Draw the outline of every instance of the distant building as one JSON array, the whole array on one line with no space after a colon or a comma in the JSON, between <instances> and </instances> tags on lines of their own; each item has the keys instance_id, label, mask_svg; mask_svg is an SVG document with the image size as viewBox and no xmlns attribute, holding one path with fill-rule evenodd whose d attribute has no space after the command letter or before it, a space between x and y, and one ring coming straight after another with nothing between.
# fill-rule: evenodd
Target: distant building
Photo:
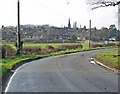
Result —
<instances>
[{"instance_id":1,"label":"distant building","mask_svg":"<svg viewBox=\"0 0 120 94\"><path fill-rule=\"evenodd\" d=\"M70 18L69 17L68 24L68 28L71 28Z\"/></svg>"},{"instance_id":2,"label":"distant building","mask_svg":"<svg viewBox=\"0 0 120 94\"><path fill-rule=\"evenodd\" d=\"M73 24L73 28L76 29L77 27L77 22L74 22Z\"/></svg>"}]
</instances>

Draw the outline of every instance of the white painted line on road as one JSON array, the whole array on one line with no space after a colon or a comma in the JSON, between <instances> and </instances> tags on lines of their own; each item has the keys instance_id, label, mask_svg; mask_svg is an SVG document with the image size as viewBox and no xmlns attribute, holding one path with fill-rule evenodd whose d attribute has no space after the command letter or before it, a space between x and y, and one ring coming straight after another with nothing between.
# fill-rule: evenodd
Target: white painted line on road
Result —
<instances>
[{"instance_id":1,"label":"white painted line on road","mask_svg":"<svg viewBox=\"0 0 120 94\"><path fill-rule=\"evenodd\" d=\"M96 64L96 63L93 58L89 58L89 62L92 64Z\"/></svg>"},{"instance_id":2,"label":"white painted line on road","mask_svg":"<svg viewBox=\"0 0 120 94\"><path fill-rule=\"evenodd\" d=\"M17 70L16 70L12 76L11 77L9 81L5 90L5 92L7 92L9 87L10 87L10 84L12 80L15 75Z\"/></svg>"},{"instance_id":3,"label":"white painted line on road","mask_svg":"<svg viewBox=\"0 0 120 94\"><path fill-rule=\"evenodd\" d=\"M16 70L9 70L14 73Z\"/></svg>"},{"instance_id":4,"label":"white painted line on road","mask_svg":"<svg viewBox=\"0 0 120 94\"><path fill-rule=\"evenodd\" d=\"M5 89L5 93L8 92L9 86L10 88L10 83L11 83L13 78L16 74L19 69L24 66L33 62L28 62L30 63L26 63L22 65L15 70L11 70L12 73L13 71L13 74L10 79L8 83L7 84L6 88ZM48 57L46 58L40 60L45 60L50 58L52 57Z\"/></svg>"},{"instance_id":5,"label":"white painted line on road","mask_svg":"<svg viewBox=\"0 0 120 94\"><path fill-rule=\"evenodd\" d=\"M13 78L19 69L25 65L28 64L27 62L26 64L24 64L16 69L15 71L14 69L14 73L11 77L6 87L5 92L5 94L8 90L10 86L10 84Z\"/></svg>"},{"instance_id":6,"label":"white painted line on road","mask_svg":"<svg viewBox=\"0 0 120 94\"><path fill-rule=\"evenodd\" d=\"M96 64L95 61L90 61L91 64Z\"/></svg>"}]
</instances>

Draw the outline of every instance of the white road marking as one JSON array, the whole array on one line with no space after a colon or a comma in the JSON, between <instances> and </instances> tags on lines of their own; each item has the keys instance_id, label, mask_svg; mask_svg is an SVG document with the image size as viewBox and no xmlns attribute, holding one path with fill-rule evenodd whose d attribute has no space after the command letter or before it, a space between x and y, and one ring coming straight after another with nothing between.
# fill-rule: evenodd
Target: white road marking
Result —
<instances>
[{"instance_id":1,"label":"white road marking","mask_svg":"<svg viewBox=\"0 0 120 94\"><path fill-rule=\"evenodd\" d=\"M91 64L96 64L95 61L90 61Z\"/></svg>"},{"instance_id":2,"label":"white road marking","mask_svg":"<svg viewBox=\"0 0 120 94\"><path fill-rule=\"evenodd\" d=\"M10 84L13 78L16 74L19 69L29 63L25 63L27 64L24 64L16 69L15 71L14 69L14 73L11 77L8 83L7 84L6 88L5 89L5 94L7 92L10 86ZM13 71L12 70L12 72L13 72Z\"/></svg>"}]
</instances>

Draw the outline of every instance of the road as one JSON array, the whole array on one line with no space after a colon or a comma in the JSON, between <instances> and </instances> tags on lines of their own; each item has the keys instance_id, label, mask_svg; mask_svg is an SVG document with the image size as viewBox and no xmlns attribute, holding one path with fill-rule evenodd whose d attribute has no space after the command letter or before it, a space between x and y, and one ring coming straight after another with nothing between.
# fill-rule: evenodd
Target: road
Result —
<instances>
[{"instance_id":1,"label":"road","mask_svg":"<svg viewBox=\"0 0 120 94\"><path fill-rule=\"evenodd\" d=\"M30 62L30 63L25 64L17 69L14 74L10 80L6 89L6 92L118 92L118 75L111 72L100 67L99 65L95 64L91 64L88 59L98 52L103 51L104 51L104 49L99 51L98 50L83 52L76 53L68 55L63 55L51 57L46 58Z\"/></svg>"}]
</instances>

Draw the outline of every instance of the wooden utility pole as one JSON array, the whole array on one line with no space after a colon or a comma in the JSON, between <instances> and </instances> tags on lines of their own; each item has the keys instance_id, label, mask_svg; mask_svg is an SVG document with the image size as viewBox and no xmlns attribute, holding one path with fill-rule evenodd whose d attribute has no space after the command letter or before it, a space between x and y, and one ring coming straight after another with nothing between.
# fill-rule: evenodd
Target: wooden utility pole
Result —
<instances>
[{"instance_id":1,"label":"wooden utility pole","mask_svg":"<svg viewBox=\"0 0 120 94\"><path fill-rule=\"evenodd\" d=\"M16 55L20 55L20 49L21 51L20 47L21 49L20 45L21 47L20 42L21 42L20 29L20 1L18 0L17 3L17 18L18 16L17 21L18 25L17 23L18 27L17 25L17 50Z\"/></svg>"},{"instance_id":2,"label":"wooden utility pole","mask_svg":"<svg viewBox=\"0 0 120 94\"><path fill-rule=\"evenodd\" d=\"M91 20L89 20L89 48L91 48Z\"/></svg>"}]
</instances>

